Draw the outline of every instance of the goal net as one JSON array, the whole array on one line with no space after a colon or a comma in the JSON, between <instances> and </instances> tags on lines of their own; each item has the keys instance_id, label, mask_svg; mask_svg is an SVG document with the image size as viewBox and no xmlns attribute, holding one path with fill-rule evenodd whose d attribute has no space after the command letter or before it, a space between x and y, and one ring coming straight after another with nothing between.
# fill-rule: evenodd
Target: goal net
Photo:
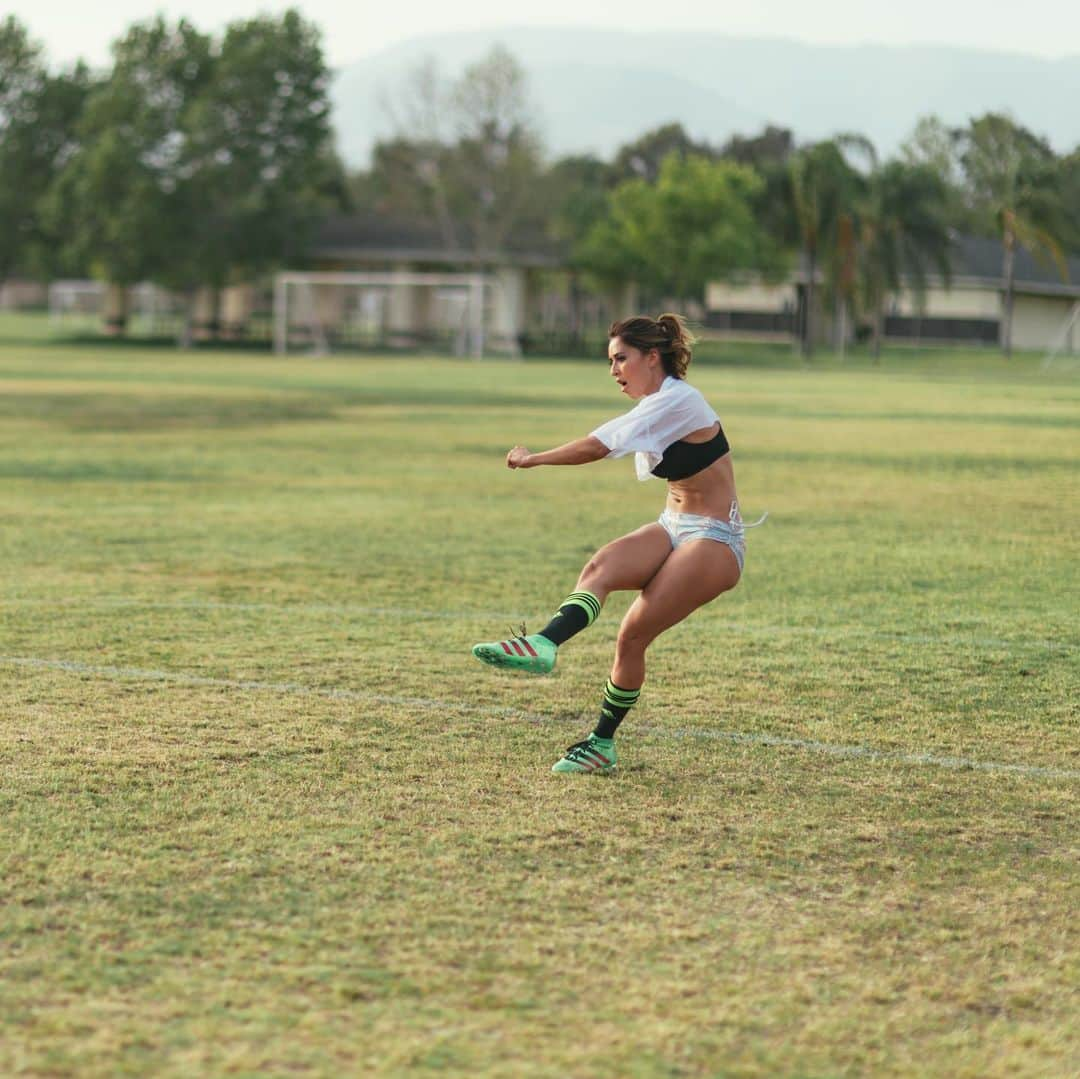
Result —
<instances>
[{"instance_id":1,"label":"goal net","mask_svg":"<svg viewBox=\"0 0 1080 1079\"><path fill-rule=\"evenodd\" d=\"M100 282L88 280L58 280L50 283L48 289L48 300L50 327L55 333L74 333L95 331L100 328L105 299L105 286Z\"/></svg>"},{"instance_id":2,"label":"goal net","mask_svg":"<svg viewBox=\"0 0 1080 1079\"><path fill-rule=\"evenodd\" d=\"M345 272L287 272L275 276L273 308L274 348L276 353L302 352L321 354L353 350L429 350L461 356L519 355L518 328L497 280L485 274Z\"/></svg>"},{"instance_id":3,"label":"goal net","mask_svg":"<svg viewBox=\"0 0 1080 1079\"><path fill-rule=\"evenodd\" d=\"M48 289L50 328L58 334L98 333L111 322L122 321L124 332L134 337L154 337L175 335L183 318L183 302L181 298L154 284L146 282L124 288L110 288L101 282L92 280L59 280L51 282Z\"/></svg>"}]
</instances>

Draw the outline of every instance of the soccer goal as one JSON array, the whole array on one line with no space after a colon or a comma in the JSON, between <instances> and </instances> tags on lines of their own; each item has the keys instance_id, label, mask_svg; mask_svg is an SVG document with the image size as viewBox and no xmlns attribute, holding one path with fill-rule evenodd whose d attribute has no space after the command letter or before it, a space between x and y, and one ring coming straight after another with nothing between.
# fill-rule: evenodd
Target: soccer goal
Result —
<instances>
[{"instance_id":1,"label":"soccer goal","mask_svg":"<svg viewBox=\"0 0 1080 1079\"><path fill-rule=\"evenodd\" d=\"M100 281L88 280L58 280L50 283L48 290L50 328L58 334L98 332L112 324L134 337L150 337L176 334L183 316L183 302L181 298L149 282L126 287L110 287Z\"/></svg>"},{"instance_id":2,"label":"soccer goal","mask_svg":"<svg viewBox=\"0 0 1080 1079\"><path fill-rule=\"evenodd\" d=\"M50 283L48 289L48 302L50 329L56 333L67 333L82 332L99 329L105 300L105 285L100 282L91 280L58 280Z\"/></svg>"},{"instance_id":3,"label":"soccer goal","mask_svg":"<svg viewBox=\"0 0 1080 1079\"><path fill-rule=\"evenodd\" d=\"M275 276L273 308L274 350L280 354L296 351L318 354L361 349L430 349L479 358L489 354L520 355L514 318L497 280L489 275L412 272L286 272Z\"/></svg>"}]
</instances>

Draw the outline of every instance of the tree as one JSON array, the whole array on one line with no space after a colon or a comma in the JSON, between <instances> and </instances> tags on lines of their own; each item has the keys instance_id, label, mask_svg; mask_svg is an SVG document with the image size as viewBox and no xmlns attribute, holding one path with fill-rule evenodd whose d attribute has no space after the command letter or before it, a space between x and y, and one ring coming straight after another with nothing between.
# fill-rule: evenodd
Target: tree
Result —
<instances>
[{"instance_id":1,"label":"tree","mask_svg":"<svg viewBox=\"0 0 1080 1079\"><path fill-rule=\"evenodd\" d=\"M858 258L863 303L872 320L875 358L880 355L885 297L906 284L919 298L924 294L929 270L935 268L947 283L950 279L951 235L946 215L947 189L941 175L930 165L893 161L874 171L869 178L865 193L858 206Z\"/></svg>"},{"instance_id":2,"label":"tree","mask_svg":"<svg viewBox=\"0 0 1080 1079\"><path fill-rule=\"evenodd\" d=\"M187 114L208 81L211 58L210 40L184 20L170 27L161 18L133 27L113 48L114 63L111 75L88 95L79 126L80 145L49 194L50 217L55 227L63 227L68 237L67 246L73 256L111 284L122 286L149 279L171 278L179 272L195 273L201 253L192 241L198 209L191 186L186 129Z\"/></svg>"},{"instance_id":3,"label":"tree","mask_svg":"<svg viewBox=\"0 0 1080 1079\"><path fill-rule=\"evenodd\" d=\"M721 157L752 167L760 171L770 166L784 166L795 150L793 134L789 129L768 125L761 134L754 136L733 136L723 147L720 152Z\"/></svg>"},{"instance_id":4,"label":"tree","mask_svg":"<svg viewBox=\"0 0 1080 1079\"><path fill-rule=\"evenodd\" d=\"M918 119L912 132L900 147L900 160L909 165L930 167L947 187L959 188L962 182L962 170L960 156L960 141L963 133L958 129L950 128L936 115L925 115Z\"/></svg>"},{"instance_id":5,"label":"tree","mask_svg":"<svg viewBox=\"0 0 1080 1079\"><path fill-rule=\"evenodd\" d=\"M0 24L0 284L5 280L22 253L32 221L32 205L33 189L27 190L19 167L13 164L24 156L23 133L31 130L32 100L39 95L45 76L40 47L31 41L24 27L13 17L9 17Z\"/></svg>"},{"instance_id":6,"label":"tree","mask_svg":"<svg viewBox=\"0 0 1080 1079\"><path fill-rule=\"evenodd\" d=\"M54 76L46 71L40 49L30 41L24 29L11 17L0 24L0 283L18 266L43 272L55 264L56 237L47 232L42 214L42 197L75 149L75 128L91 81L84 65Z\"/></svg>"},{"instance_id":7,"label":"tree","mask_svg":"<svg viewBox=\"0 0 1080 1079\"><path fill-rule=\"evenodd\" d=\"M446 84L431 58L412 70L396 97L383 99L397 130L395 137L376 144L371 174L355 186L378 204L409 216L431 220L438 226L446 249L490 253L503 247L512 234L530 226L540 232L544 226L536 193L543 174L541 144L530 116L526 74L514 57L503 46L495 46L485 57L468 67L457 81Z\"/></svg>"},{"instance_id":8,"label":"tree","mask_svg":"<svg viewBox=\"0 0 1080 1079\"><path fill-rule=\"evenodd\" d=\"M617 180L640 179L650 183L657 183L664 161L673 154L682 157L695 156L714 159L717 155L707 143L698 143L690 137L680 123L671 123L649 131L630 143L624 145L617 152L612 165L612 173Z\"/></svg>"},{"instance_id":9,"label":"tree","mask_svg":"<svg viewBox=\"0 0 1080 1079\"><path fill-rule=\"evenodd\" d=\"M547 236L569 253L569 317L567 331L571 339L579 340L582 332L582 299L581 277L586 268L580 263L579 252L583 239L608 214L611 169L606 163L590 155L567 157L555 162L543 177L537 193L543 204Z\"/></svg>"},{"instance_id":10,"label":"tree","mask_svg":"<svg viewBox=\"0 0 1080 1079\"><path fill-rule=\"evenodd\" d=\"M510 233L525 217L542 169L540 141L528 115L527 80L524 70L506 48L497 45L480 61L468 67L451 91L452 112L457 134L456 152L451 159L460 216L469 223L475 249L483 253L502 249Z\"/></svg>"},{"instance_id":11,"label":"tree","mask_svg":"<svg viewBox=\"0 0 1080 1079\"><path fill-rule=\"evenodd\" d=\"M609 214L592 229L579 250L579 259L598 280L611 284L633 281L647 289L657 299L685 300L700 297L708 281L730 276L741 270L757 270L777 264L779 253L755 220L753 204L762 183L754 171L743 166L673 153L663 162L655 185L641 179L624 181L611 193Z\"/></svg>"},{"instance_id":12,"label":"tree","mask_svg":"<svg viewBox=\"0 0 1080 1079\"><path fill-rule=\"evenodd\" d=\"M823 265L835 282L837 270L846 264L836 256L845 247L840 241L841 234L849 240L853 237L850 221L860 186L860 178L845 158L841 144L834 140L828 140L804 148L791 157L788 166L789 193L806 277L801 345L804 357L812 357L816 333L814 321L817 301L817 280Z\"/></svg>"},{"instance_id":13,"label":"tree","mask_svg":"<svg viewBox=\"0 0 1080 1079\"><path fill-rule=\"evenodd\" d=\"M960 136L961 162L973 211L992 223L1001 239L1003 254L1004 309L1001 327L1001 347L1006 356L1011 356L1013 315L1015 299L1015 253L1018 245L1056 264L1063 279L1067 278L1066 264L1056 233L1064 228L1063 213L1055 177L1056 159L1048 143L1019 125L1008 116L991 113L973 120Z\"/></svg>"},{"instance_id":14,"label":"tree","mask_svg":"<svg viewBox=\"0 0 1080 1079\"><path fill-rule=\"evenodd\" d=\"M328 92L330 77L317 28L291 9L279 17L266 15L230 23L215 55L210 76L185 118L183 135L188 147L185 159L192 198L190 226L199 229L195 247L212 272L201 281L220 285L228 275L249 279L305 252L313 225L329 205L339 205L344 195L343 173L333 149Z\"/></svg>"},{"instance_id":15,"label":"tree","mask_svg":"<svg viewBox=\"0 0 1080 1079\"><path fill-rule=\"evenodd\" d=\"M936 115L926 115L918 119L914 128L899 150L899 160L908 165L930 168L938 177L944 190L944 213L951 226L959 231L969 233L981 231L982 226L973 213L970 203L965 199L963 167L961 161L963 130L949 127Z\"/></svg>"},{"instance_id":16,"label":"tree","mask_svg":"<svg viewBox=\"0 0 1080 1079\"><path fill-rule=\"evenodd\" d=\"M187 294L189 304L182 341L190 340L190 315L197 287L220 287L233 278L247 279L305 250L309 228L327 203L341 198L340 168L332 149L327 92L329 77L315 29L290 10L279 18L265 16L229 25L219 45L184 20L170 26L162 17L133 27L114 47L111 75L89 95L79 129L81 145L50 194L51 218L66 225L69 252L115 286L150 279Z\"/></svg>"},{"instance_id":17,"label":"tree","mask_svg":"<svg viewBox=\"0 0 1080 1079\"><path fill-rule=\"evenodd\" d=\"M375 143L373 165L360 196L371 200L378 209L388 209L407 217L432 218L437 222L445 248L451 252L459 248L458 226L451 211L447 172L451 154L449 130L449 89L434 57L428 56L406 75L404 85L397 96L382 95L382 103L398 133L394 138Z\"/></svg>"},{"instance_id":18,"label":"tree","mask_svg":"<svg viewBox=\"0 0 1080 1079\"><path fill-rule=\"evenodd\" d=\"M607 213L609 192L612 187L612 168L591 154L563 158L553 164L544 175L541 186L542 194L547 211L547 229L552 238L569 245L576 243Z\"/></svg>"},{"instance_id":19,"label":"tree","mask_svg":"<svg viewBox=\"0 0 1080 1079\"><path fill-rule=\"evenodd\" d=\"M851 171L845 178L839 199L832 241L823 258L825 298L833 305L833 345L843 357L848 336L848 320L856 308L859 250L857 231L861 205L868 188L868 178L879 170L879 160L876 149L869 139L857 133L841 133L830 140L840 152Z\"/></svg>"},{"instance_id":20,"label":"tree","mask_svg":"<svg viewBox=\"0 0 1080 1079\"><path fill-rule=\"evenodd\" d=\"M1061 241L1064 248L1073 252L1080 252L1080 147L1071 153L1058 159L1055 185L1061 205L1062 219Z\"/></svg>"}]
</instances>

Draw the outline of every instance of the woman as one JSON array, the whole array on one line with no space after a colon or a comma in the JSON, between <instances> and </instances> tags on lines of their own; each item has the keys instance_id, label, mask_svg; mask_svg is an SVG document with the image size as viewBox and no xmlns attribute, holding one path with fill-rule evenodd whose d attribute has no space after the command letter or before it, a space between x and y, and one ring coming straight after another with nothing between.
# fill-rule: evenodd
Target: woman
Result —
<instances>
[{"instance_id":1,"label":"woman","mask_svg":"<svg viewBox=\"0 0 1080 1079\"><path fill-rule=\"evenodd\" d=\"M680 316L665 313L656 320L640 316L613 323L609 331L610 372L624 395L639 402L629 412L600 426L588 436L537 454L517 445L506 456L509 469L526 469L544 465L576 465L636 453L637 478L663 477L668 482L666 507L658 520L604 546L586 564L573 591L542 632L474 646L473 655L488 665L546 674L554 668L559 646L596 620L609 593L619 590L641 590L620 625L613 667L605 688L599 721L590 736L570 747L552 769L559 773L609 772L616 767L615 732L636 701L645 677L645 650L658 635L737 584L744 564L745 540L728 443L717 415L698 391L685 382L693 342Z\"/></svg>"}]
</instances>

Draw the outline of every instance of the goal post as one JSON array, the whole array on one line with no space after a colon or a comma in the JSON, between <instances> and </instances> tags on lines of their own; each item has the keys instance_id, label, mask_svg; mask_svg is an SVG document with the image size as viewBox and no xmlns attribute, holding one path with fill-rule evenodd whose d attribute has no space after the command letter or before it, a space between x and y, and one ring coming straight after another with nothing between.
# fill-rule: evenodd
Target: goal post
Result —
<instances>
[{"instance_id":1,"label":"goal post","mask_svg":"<svg viewBox=\"0 0 1080 1079\"><path fill-rule=\"evenodd\" d=\"M1080 300L1076 300L1043 358L1041 370L1048 371L1063 352L1073 357L1075 349L1075 342L1080 339Z\"/></svg>"},{"instance_id":2,"label":"goal post","mask_svg":"<svg viewBox=\"0 0 1080 1079\"><path fill-rule=\"evenodd\" d=\"M496 278L478 273L395 272L282 272L275 276L273 302L273 343L276 354L300 350L319 355L350 347L416 347L434 342L448 348L452 353L480 358L492 352L520 355L515 333L496 333L492 329L507 323L503 294Z\"/></svg>"}]
</instances>

